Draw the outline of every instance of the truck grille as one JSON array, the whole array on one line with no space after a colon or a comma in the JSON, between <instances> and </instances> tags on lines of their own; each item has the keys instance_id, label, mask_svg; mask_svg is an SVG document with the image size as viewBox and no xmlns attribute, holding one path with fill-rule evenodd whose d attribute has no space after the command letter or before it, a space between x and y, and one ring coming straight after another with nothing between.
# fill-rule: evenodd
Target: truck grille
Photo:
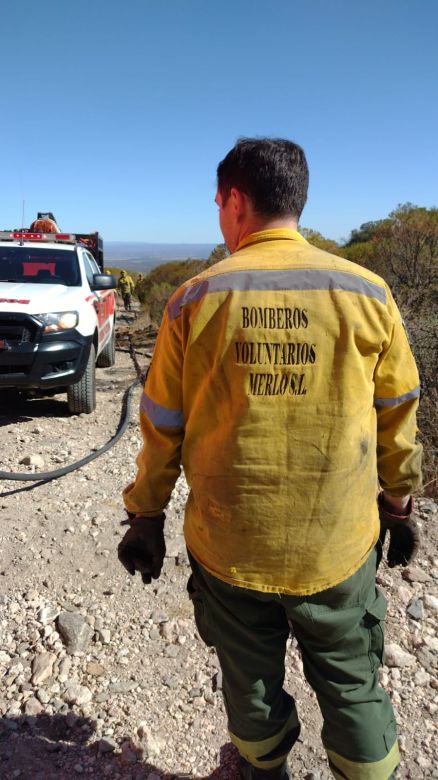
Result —
<instances>
[{"instance_id":1,"label":"truck grille","mask_svg":"<svg viewBox=\"0 0 438 780\"><path fill-rule=\"evenodd\" d=\"M37 341L38 333L40 329L35 321L26 315L7 313L0 313L0 339L4 339L11 347L26 343L33 343Z\"/></svg>"}]
</instances>

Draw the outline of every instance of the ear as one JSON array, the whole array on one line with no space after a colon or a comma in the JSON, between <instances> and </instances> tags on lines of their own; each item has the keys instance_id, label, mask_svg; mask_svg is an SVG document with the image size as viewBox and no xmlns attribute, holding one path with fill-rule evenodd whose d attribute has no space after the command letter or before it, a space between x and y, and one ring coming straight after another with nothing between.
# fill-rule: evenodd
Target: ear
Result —
<instances>
[{"instance_id":1,"label":"ear","mask_svg":"<svg viewBox=\"0 0 438 780\"><path fill-rule=\"evenodd\" d=\"M240 221L248 216L249 211L252 211L252 204L250 199L247 194L243 192L236 188L231 188L230 192L230 196L234 213L237 219Z\"/></svg>"}]
</instances>

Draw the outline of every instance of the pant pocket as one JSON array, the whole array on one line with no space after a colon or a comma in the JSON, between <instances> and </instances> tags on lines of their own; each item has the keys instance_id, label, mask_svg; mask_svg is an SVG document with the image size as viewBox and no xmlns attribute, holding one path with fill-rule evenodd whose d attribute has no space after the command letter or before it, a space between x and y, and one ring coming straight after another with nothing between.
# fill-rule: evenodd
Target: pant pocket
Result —
<instances>
[{"instance_id":1,"label":"pant pocket","mask_svg":"<svg viewBox=\"0 0 438 780\"><path fill-rule=\"evenodd\" d=\"M387 607L387 603L385 598L381 592L376 588L376 596L374 602L367 606L363 622L364 626L368 630L369 640L369 646L368 653L371 671L373 672L381 666L383 662L384 644L384 637L383 622L385 618Z\"/></svg>"},{"instance_id":2,"label":"pant pocket","mask_svg":"<svg viewBox=\"0 0 438 780\"><path fill-rule=\"evenodd\" d=\"M210 625L208 610L205 600L205 596L196 577L192 573L187 583L187 590L189 597L192 602L194 610L194 617L196 626L199 634L204 643L208 646L214 646L213 632Z\"/></svg>"}]
</instances>

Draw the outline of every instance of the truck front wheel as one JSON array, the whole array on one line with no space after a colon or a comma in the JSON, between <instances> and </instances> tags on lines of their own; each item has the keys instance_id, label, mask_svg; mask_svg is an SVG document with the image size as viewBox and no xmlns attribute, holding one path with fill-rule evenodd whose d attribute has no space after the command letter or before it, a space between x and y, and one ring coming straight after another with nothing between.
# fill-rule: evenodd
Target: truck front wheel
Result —
<instances>
[{"instance_id":1,"label":"truck front wheel","mask_svg":"<svg viewBox=\"0 0 438 780\"><path fill-rule=\"evenodd\" d=\"M113 366L115 362L115 330L113 325L112 333L110 339L103 349L97 359L97 366L104 368Z\"/></svg>"},{"instance_id":2,"label":"truck front wheel","mask_svg":"<svg viewBox=\"0 0 438 780\"><path fill-rule=\"evenodd\" d=\"M96 392L95 369L95 348L92 343L87 364L83 375L81 379L67 388L67 397L68 407L71 414L79 414L83 413L88 414L94 411L96 407Z\"/></svg>"}]
</instances>

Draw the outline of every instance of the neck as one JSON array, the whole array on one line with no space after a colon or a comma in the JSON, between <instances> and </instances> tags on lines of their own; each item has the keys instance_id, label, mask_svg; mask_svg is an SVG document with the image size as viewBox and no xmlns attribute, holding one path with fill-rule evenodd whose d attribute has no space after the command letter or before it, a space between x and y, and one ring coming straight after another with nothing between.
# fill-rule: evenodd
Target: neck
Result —
<instances>
[{"instance_id":1,"label":"neck","mask_svg":"<svg viewBox=\"0 0 438 780\"><path fill-rule=\"evenodd\" d=\"M298 221L294 218L288 216L286 217L259 218L255 215L249 220L245 221L245 224L241 227L238 244L253 233L273 229L284 229L297 230L298 225Z\"/></svg>"}]
</instances>

